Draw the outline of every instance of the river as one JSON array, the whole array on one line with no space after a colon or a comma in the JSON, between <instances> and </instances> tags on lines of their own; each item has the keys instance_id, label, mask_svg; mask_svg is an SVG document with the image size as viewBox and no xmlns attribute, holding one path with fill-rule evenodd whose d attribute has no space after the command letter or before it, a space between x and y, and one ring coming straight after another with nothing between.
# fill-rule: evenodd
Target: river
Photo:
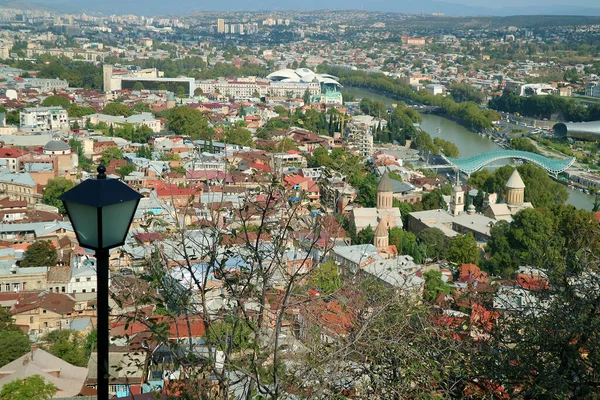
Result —
<instances>
[{"instance_id":1,"label":"river","mask_svg":"<svg viewBox=\"0 0 600 400\"><path fill-rule=\"evenodd\" d=\"M451 120L432 114L422 114L423 121L421 125L422 129L427 132L433 137L440 137L456 144L459 149L461 157L467 157L490 151L499 150L502 148L492 141L477 134L467 129L463 126ZM364 89L347 87L342 89L343 93L353 94L357 100L367 97L373 100L383 101L388 107L398 102L398 100ZM568 188L569 196L567 203L571 204L578 208L591 210L594 203L594 196L588 195L582 192ZM497 167L504 164L500 162L492 165Z\"/></svg>"}]
</instances>

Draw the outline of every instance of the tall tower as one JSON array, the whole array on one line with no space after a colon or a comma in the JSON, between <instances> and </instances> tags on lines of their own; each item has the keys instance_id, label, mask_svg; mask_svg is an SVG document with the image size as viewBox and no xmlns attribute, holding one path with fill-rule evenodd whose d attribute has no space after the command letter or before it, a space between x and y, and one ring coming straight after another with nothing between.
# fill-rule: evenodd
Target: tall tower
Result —
<instances>
[{"instance_id":1,"label":"tall tower","mask_svg":"<svg viewBox=\"0 0 600 400\"><path fill-rule=\"evenodd\" d=\"M377 188L377 204L376 208L381 210L393 208L393 188L391 180L386 172L381 179Z\"/></svg>"},{"instance_id":2,"label":"tall tower","mask_svg":"<svg viewBox=\"0 0 600 400\"><path fill-rule=\"evenodd\" d=\"M464 211L465 204L464 201L464 192L462 187L459 183L452 188L450 207L450 214L455 216L459 214Z\"/></svg>"},{"instance_id":3,"label":"tall tower","mask_svg":"<svg viewBox=\"0 0 600 400\"><path fill-rule=\"evenodd\" d=\"M218 19L217 20L217 33L225 33L225 20L220 18Z\"/></svg>"},{"instance_id":4,"label":"tall tower","mask_svg":"<svg viewBox=\"0 0 600 400\"><path fill-rule=\"evenodd\" d=\"M109 93L113 90L112 85L113 66L108 64L103 64L103 89L105 93Z\"/></svg>"},{"instance_id":5,"label":"tall tower","mask_svg":"<svg viewBox=\"0 0 600 400\"><path fill-rule=\"evenodd\" d=\"M524 203L524 193L525 185L516 168L506 184L506 199L508 207L518 207Z\"/></svg>"}]
</instances>

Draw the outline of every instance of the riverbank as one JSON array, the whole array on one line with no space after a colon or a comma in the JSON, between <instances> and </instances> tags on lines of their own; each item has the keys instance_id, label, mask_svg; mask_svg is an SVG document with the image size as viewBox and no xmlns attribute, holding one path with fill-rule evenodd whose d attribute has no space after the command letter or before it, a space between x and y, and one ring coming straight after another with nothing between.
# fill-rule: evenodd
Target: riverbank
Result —
<instances>
[{"instance_id":1,"label":"riverbank","mask_svg":"<svg viewBox=\"0 0 600 400\"><path fill-rule=\"evenodd\" d=\"M503 148L491 140L468 129L452 120L439 115L429 114L422 114L423 121L420 126L424 131L428 132L432 138L439 137L454 142L459 149L460 153L460 157L467 157L491 151L500 150ZM582 192L568 188L569 197L567 203L574 205L575 207L591 211L595 198ZM386 106L391 107L398 102L398 100L369 90L357 88L344 88L344 90L349 90L357 99L368 97L374 100L382 101ZM504 161L495 163L489 167L493 169L509 163L509 161Z\"/></svg>"}]
</instances>

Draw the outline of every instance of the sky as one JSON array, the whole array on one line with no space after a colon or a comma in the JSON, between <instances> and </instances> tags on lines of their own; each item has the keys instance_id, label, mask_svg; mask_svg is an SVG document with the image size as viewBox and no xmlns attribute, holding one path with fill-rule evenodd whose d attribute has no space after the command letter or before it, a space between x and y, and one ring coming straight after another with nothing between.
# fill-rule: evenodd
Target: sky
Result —
<instances>
[{"instance_id":1,"label":"sky","mask_svg":"<svg viewBox=\"0 0 600 400\"><path fill-rule=\"evenodd\" d=\"M600 15L600 1L596 0L505 0L501 2L493 0L420 0L416 2L412 0L330 0L326 1L318 0L257 0L250 2L246 0L229 0L225 2L219 2L203 0L131 0L124 2L120 0L27 0L31 3L43 4L61 11L77 12L86 11L97 11L107 14L119 14L132 13L144 15L186 14L201 11L267 11L290 10L347 9L363 9L373 11L386 11L417 14L423 11L427 13L440 12L449 15L538 15L551 14L588 15Z\"/></svg>"}]
</instances>

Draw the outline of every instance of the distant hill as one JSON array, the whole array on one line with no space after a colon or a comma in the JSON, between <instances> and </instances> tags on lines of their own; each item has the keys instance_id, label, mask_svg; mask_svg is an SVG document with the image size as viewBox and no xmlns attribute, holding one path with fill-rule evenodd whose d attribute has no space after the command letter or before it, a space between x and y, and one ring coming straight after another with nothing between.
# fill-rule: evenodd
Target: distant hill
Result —
<instances>
[{"instance_id":1,"label":"distant hill","mask_svg":"<svg viewBox=\"0 0 600 400\"><path fill-rule=\"evenodd\" d=\"M227 2L208 2L200 0L176 0L172 1L156 0L131 0L126 2L119 0L31 0L24 2L13 0L0 0L0 7L29 8L36 4L48 9L53 9L66 12L101 12L105 14L138 14L150 16L154 15L187 14L204 11L267 11L292 10L346 9L395 12L417 14L423 12L428 13L443 13L450 16L480 16L484 15L495 16L526 15L575 15L600 16L600 7L579 6L575 4L547 4L536 6L509 6L504 3L505 7L499 8L475 6L432 0L423 0L416 2L401 0L392 1L388 0L332 0L325 2L318 0L305 0L301 2L287 0L258 0L250 3L245 0L231 0Z\"/></svg>"}]
</instances>

